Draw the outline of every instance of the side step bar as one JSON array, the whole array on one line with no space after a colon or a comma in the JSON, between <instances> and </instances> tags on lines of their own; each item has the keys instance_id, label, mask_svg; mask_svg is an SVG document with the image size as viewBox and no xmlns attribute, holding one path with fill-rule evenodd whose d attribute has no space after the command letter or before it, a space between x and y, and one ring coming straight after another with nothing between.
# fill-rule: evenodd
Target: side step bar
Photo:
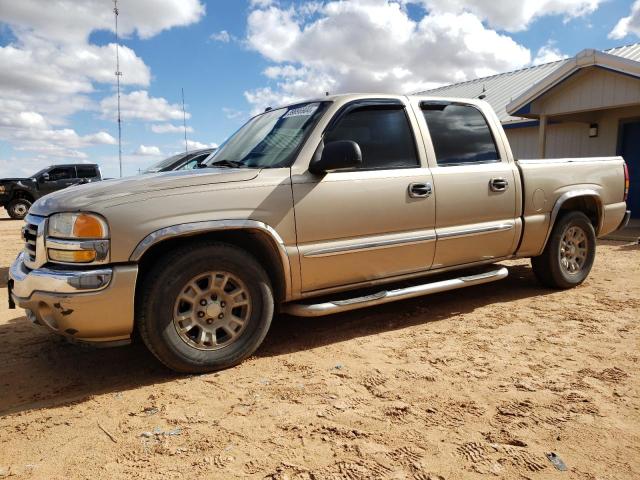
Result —
<instances>
[{"instance_id":1,"label":"side step bar","mask_svg":"<svg viewBox=\"0 0 640 480\"><path fill-rule=\"evenodd\" d=\"M508 274L507 268L502 267L500 269L478 274L397 289L379 292L374 294L343 300L337 300L314 304L291 303L283 305L281 312L296 316L313 317L328 315L391 302L462 288L492 282L506 278Z\"/></svg>"}]
</instances>

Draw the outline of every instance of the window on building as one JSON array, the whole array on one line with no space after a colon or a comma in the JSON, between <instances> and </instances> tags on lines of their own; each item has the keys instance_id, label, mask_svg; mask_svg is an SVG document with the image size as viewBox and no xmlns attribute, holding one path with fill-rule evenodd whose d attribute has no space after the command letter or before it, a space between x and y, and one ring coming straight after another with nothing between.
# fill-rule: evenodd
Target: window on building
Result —
<instances>
[{"instance_id":1,"label":"window on building","mask_svg":"<svg viewBox=\"0 0 640 480\"><path fill-rule=\"evenodd\" d=\"M445 166L495 162L501 160L490 128L483 114L476 108L470 105L439 102L433 103L423 103L421 106L429 131L434 148L438 165Z\"/></svg>"},{"instance_id":2,"label":"window on building","mask_svg":"<svg viewBox=\"0 0 640 480\"><path fill-rule=\"evenodd\" d=\"M419 166L414 137L403 107L394 105L390 106L380 106L364 107L353 111L345 115L332 130L325 135L324 140L325 144L335 141L348 140L356 142L360 147L363 159L362 169L386 169L415 167Z\"/></svg>"}]
</instances>

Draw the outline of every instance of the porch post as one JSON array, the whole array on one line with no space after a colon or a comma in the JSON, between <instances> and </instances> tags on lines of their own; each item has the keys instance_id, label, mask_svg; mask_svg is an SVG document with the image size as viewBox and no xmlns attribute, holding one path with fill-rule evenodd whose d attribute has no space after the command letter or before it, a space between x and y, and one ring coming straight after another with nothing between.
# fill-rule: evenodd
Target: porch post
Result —
<instances>
[{"instance_id":1,"label":"porch post","mask_svg":"<svg viewBox=\"0 0 640 480\"><path fill-rule=\"evenodd\" d=\"M539 124L538 150L538 158L546 158L546 145L547 123L547 115L540 115Z\"/></svg>"}]
</instances>

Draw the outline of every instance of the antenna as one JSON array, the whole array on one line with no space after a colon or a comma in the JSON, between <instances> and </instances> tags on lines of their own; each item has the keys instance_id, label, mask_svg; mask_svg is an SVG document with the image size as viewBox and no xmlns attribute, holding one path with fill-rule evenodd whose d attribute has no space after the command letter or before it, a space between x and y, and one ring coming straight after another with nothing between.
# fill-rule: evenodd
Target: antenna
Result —
<instances>
[{"instance_id":1,"label":"antenna","mask_svg":"<svg viewBox=\"0 0 640 480\"><path fill-rule=\"evenodd\" d=\"M182 101L183 117L184 134L185 146L185 153L189 152L188 151L187 144L187 137L186 116L185 108L184 95L184 90L185 89L181 88Z\"/></svg>"},{"instance_id":2,"label":"antenna","mask_svg":"<svg viewBox=\"0 0 640 480\"><path fill-rule=\"evenodd\" d=\"M119 48L118 25L118 19L119 11L117 5L117 0L113 0L114 5L115 27L116 51L116 69L115 74L117 82L117 112L118 134L118 147L119 169L120 178L122 178L122 152L121 119L120 94L120 78L122 75L119 65Z\"/></svg>"}]
</instances>

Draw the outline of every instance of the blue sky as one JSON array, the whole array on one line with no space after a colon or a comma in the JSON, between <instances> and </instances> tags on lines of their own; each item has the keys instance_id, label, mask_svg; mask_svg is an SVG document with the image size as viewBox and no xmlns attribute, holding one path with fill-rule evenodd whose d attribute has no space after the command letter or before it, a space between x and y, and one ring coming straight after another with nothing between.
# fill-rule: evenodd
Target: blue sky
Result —
<instances>
[{"instance_id":1,"label":"blue sky","mask_svg":"<svg viewBox=\"0 0 640 480\"><path fill-rule=\"evenodd\" d=\"M627 0L468 0L369 0L300 2L269 0L119 0L122 35L123 109L127 111L123 125L124 174L131 175L153 162L184 149L179 89L184 88L188 115L190 148L222 142L252 114L267 106L329 91L385 91L402 93L529 66L533 63L558 59L586 48L604 49L640 41L640 3ZM98 161L107 176L117 176L117 129L114 110L112 5L110 0L47 1L43 0L0 1L0 176L27 175L50 163Z\"/></svg>"}]
</instances>

